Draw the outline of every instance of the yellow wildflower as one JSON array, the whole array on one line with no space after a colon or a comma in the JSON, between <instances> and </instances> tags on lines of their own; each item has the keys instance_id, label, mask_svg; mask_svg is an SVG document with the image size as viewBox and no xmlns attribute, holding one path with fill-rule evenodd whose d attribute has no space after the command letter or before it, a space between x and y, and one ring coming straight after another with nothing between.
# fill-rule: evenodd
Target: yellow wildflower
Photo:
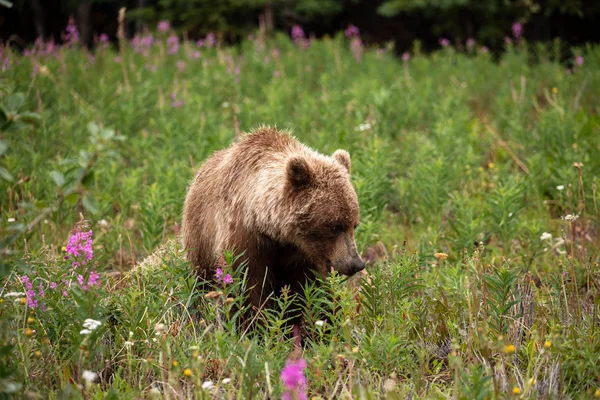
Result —
<instances>
[{"instance_id":1,"label":"yellow wildflower","mask_svg":"<svg viewBox=\"0 0 600 400\"><path fill-rule=\"evenodd\" d=\"M192 375L192 372L190 368L186 368L184 371L184 376L189 377Z\"/></svg>"},{"instance_id":2,"label":"yellow wildflower","mask_svg":"<svg viewBox=\"0 0 600 400\"><path fill-rule=\"evenodd\" d=\"M37 358L41 358L42 354L41 351L38 350L34 352L34 356Z\"/></svg>"},{"instance_id":3,"label":"yellow wildflower","mask_svg":"<svg viewBox=\"0 0 600 400\"><path fill-rule=\"evenodd\" d=\"M552 345L553 344L549 341L545 341L544 346L545 349L549 349Z\"/></svg>"},{"instance_id":4,"label":"yellow wildflower","mask_svg":"<svg viewBox=\"0 0 600 400\"><path fill-rule=\"evenodd\" d=\"M28 323L30 324L34 322L36 320L32 317L28 317L27 322Z\"/></svg>"},{"instance_id":5,"label":"yellow wildflower","mask_svg":"<svg viewBox=\"0 0 600 400\"><path fill-rule=\"evenodd\" d=\"M435 253L434 256L437 259L443 262L444 261L447 259L448 255L445 253Z\"/></svg>"},{"instance_id":6,"label":"yellow wildflower","mask_svg":"<svg viewBox=\"0 0 600 400\"><path fill-rule=\"evenodd\" d=\"M521 389L518 387L513 387L512 392L513 394L517 395L521 393Z\"/></svg>"},{"instance_id":7,"label":"yellow wildflower","mask_svg":"<svg viewBox=\"0 0 600 400\"><path fill-rule=\"evenodd\" d=\"M33 335L33 333L34 333L32 329L28 328L24 331L25 336L29 337Z\"/></svg>"},{"instance_id":8,"label":"yellow wildflower","mask_svg":"<svg viewBox=\"0 0 600 400\"><path fill-rule=\"evenodd\" d=\"M513 344L509 344L504 347L504 352L508 354L511 354L515 352L515 346Z\"/></svg>"},{"instance_id":9,"label":"yellow wildflower","mask_svg":"<svg viewBox=\"0 0 600 400\"><path fill-rule=\"evenodd\" d=\"M25 298L21 298L20 301L22 304L26 304L27 303L27 299Z\"/></svg>"},{"instance_id":10,"label":"yellow wildflower","mask_svg":"<svg viewBox=\"0 0 600 400\"><path fill-rule=\"evenodd\" d=\"M552 88L552 93L555 94L557 94L558 93L558 89L555 87Z\"/></svg>"},{"instance_id":11,"label":"yellow wildflower","mask_svg":"<svg viewBox=\"0 0 600 400\"><path fill-rule=\"evenodd\" d=\"M175 359L173 362L172 360L172 365L173 367L177 367L178 365L178 363Z\"/></svg>"}]
</instances>

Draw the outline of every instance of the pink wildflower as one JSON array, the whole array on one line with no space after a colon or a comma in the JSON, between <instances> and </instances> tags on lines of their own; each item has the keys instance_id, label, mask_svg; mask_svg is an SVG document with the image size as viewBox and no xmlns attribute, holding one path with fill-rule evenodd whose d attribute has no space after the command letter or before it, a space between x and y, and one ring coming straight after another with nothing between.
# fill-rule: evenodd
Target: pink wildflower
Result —
<instances>
[{"instance_id":1,"label":"pink wildflower","mask_svg":"<svg viewBox=\"0 0 600 400\"><path fill-rule=\"evenodd\" d=\"M207 35L204 42L205 42L206 47L214 47L216 44L216 40L215 35L211 32L207 34Z\"/></svg>"},{"instance_id":2,"label":"pink wildflower","mask_svg":"<svg viewBox=\"0 0 600 400\"><path fill-rule=\"evenodd\" d=\"M217 268L216 271L216 278L218 281L222 281L221 280L223 276L223 270L221 268Z\"/></svg>"},{"instance_id":3,"label":"pink wildflower","mask_svg":"<svg viewBox=\"0 0 600 400\"><path fill-rule=\"evenodd\" d=\"M52 289L54 289L58 286L57 285L55 282L51 282L49 286L51 290Z\"/></svg>"},{"instance_id":4,"label":"pink wildflower","mask_svg":"<svg viewBox=\"0 0 600 400\"><path fill-rule=\"evenodd\" d=\"M42 282L41 284L40 282L39 289L39 297L43 298L45 296L45 292L43 286Z\"/></svg>"},{"instance_id":5,"label":"pink wildflower","mask_svg":"<svg viewBox=\"0 0 600 400\"><path fill-rule=\"evenodd\" d=\"M509 36L505 36L504 39L505 44L509 45L512 44L512 40Z\"/></svg>"},{"instance_id":6,"label":"pink wildflower","mask_svg":"<svg viewBox=\"0 0 600 400\"><path fill-rule=\"evenodd\" d=\"M79 34L75 21L73 17L70 17L66 28L66 32L64 36L66 44L73 44L78 42L79 40Z\"/></svg>"},{"instance_id":7,"label":"pink wildflower","mask_svg":"<svg viewBox=\"0 0 600 400\"><path fill-rule=\"evenodd\" d=\"M192 53L192 57L195 59L196 59L200 58L201 54L199 51L195 51Z\"/></svg>"},{"instance_id":8,"label":"pink wildflower","mask_svg":"<svg viewBox=\"0 0 600 400\"><path fill-rule=\"evenodd\" d=\"M26 293L26 303L28 307L33 309L38 307L38 303L36 298L36 294L34 290L33 291L33 286L31 282L28 277L25 275L21 277L21 282L25 285Z\"/></svg>"},{"instance_id":9,"label":"pink wildflower","mask_svg":"<svg viewBox=\"0 0 600 400\"><path fill-rule=\"evenodd\" d=\"M275 70L273 73L274 78L275 77L279 77L280 74L279 71Z\"/></svg>"},{"instance_id":10,"label":"pink wildflower","mask_svg":"<svg viewBox=\"0 0 600 400\"><path fill-rule=\"evenodd\" d=\"M228 274L223 278L223 282L226 286L227 284L231 284L233 283L233 279L231 275L229 274Z\"/></svg>"},{"instance_id":11,"label":"pink wildflower","mask_svg":"<svg viewBox=\"0 0 600 400\"><path fill-rule=\"evenodd\" d=\"M285 391L282 396L282 400L298 399L303 400L307 400L306 389L307 380L303 372L307 365L305 359L300 359L296 361L287 360L285 366L281 372L280 378L283 382L285 387Z\"/></svg>"},{"instance_id":12,"label":"pink wildflower","mask_svg":"<svg viewBox=\"0 0 600 400\"><path fill-rule=\"evenodd\" d=\"M186 63L183 61L180 60L176 62L176 65L179 70L180 71L184 71L186 67Z\"/></svg>"},{"instance_id":13,"label":"pink wildflower","mask_svg":"<svg viewBox=\"0 0 600 400\"><path fill-rule=\"evenodd\" d=\"M67 246L66 247L66 252L76 257L83 256L85 260L91 260L93 256L92 241L92 229L87 232L83 232L77 231L69 237Z\"/></svg>"},{"instance_id":14,"label":"pink wildflower","mask_svg":"<svg viewBox=\"0 0 600 400\"><path fill-rule=\"evenodd\" d=\"M91 271L88 279L88 283L86 283L90 286L100 286L100 282L99 281L100 275L95 271Z\"/></svg>"},{"instance_id":15,"label":"pink wildflower","mask_svg":"<svg viewBox=\"0 0 600 400\"><path fill-rule=\"evenodd\" d=\"M170 30L170 25L169 21L165 20L163 20L158 23L157 28L159 32L166 32Z\"/></svg>"},{"instance_id":16,"label":"pink wildflower","mask_svg":"<svg viewBox=\"0 0 600 400\"><path fill-rule=\"evenodd\" d=\"M179 39L177 35L173 34L167 39L167 43L168 51L167 49L168 54L175 54L178 52L179 48Z\"/></svg>"},{"instance_id":17,"label":"pink wildflower","mask_svg":"<svg viewBox=\"0 0 600 400\"><path fill-rule=\"evenodd\" d=\"M361 61L363 52L363 45L361 40L360 37L356 36L352 38L350 45L350 49L355 59L359 62Z\"/></svg>"},{"instance_id":18,"label":"pink wildflower","mask_svg":"<svg viewBox=\"0 0 600 400\"><path fill-rule=\"evenodd\" d=\"M106 45L109 43L109 36L105 33L101 33L98 38L101 44Z\"/></svg>"},{"instance_id":19,"label":"pink wildflower","mask_svg":"<svg viewBox=\"0 0 600 400\"><path fill-rule=\"evenodd\" d=\"M575 60L576 65L578 66L582 66L584 62L584 58L580 55L578 55Z\"/></svg>"},{"instance_id":20,"label":"pink wildflower","mask_svg":"<svg viewBox=\"0 0 600 400\"><path fill-rule=\"evenodd\" d=\"M448 47L450 45L450 41L446 38L440 38L439 40L439 44L443 47Z\"/></svg>"},{"instance_id":21,"label":"pink wildflower","mask_svg":"<svg viewBox=\"0 0 600 400\"><path fill-rule=\"evenodd\" d=\"M468 50L472 50L474 47L476 43L476 41L472 38L468 38L466 42L466 47Z\"/></svg>"},{"instance_id":22,"label":"pink wildflower","mask_svg":"<svg viewBox=\"0 0 600 400\"><path fill-rule=\"evenodd\" d=\"M523 26L521 23L517 22L516 22L512 24L512 27L511 27L514 38L517 40L522 36L523 32Z\"/></svg>"},{"instance_id":23,"label":"pink wildflower","mask_svg":"<svg viewBox=\"0 0 600 400\"><path fill-rule=\"evenodd\" d=\"M409 53L408 52L404 52L402 56L402 61L405 62L409 61L411 57Z\"/></svg>"},{"instance_id":24,"label":"pink wildflower","mask_svg":"<svg viewBox=\"0 0 600 400\"><path fill-rule=\"evenodd\" d=\"M345 36L349 38L356 37L360 36L359 35L359 30L356 26L351 24L351 25L348 26L345 31Z\"/></svg>"}]
</instances>

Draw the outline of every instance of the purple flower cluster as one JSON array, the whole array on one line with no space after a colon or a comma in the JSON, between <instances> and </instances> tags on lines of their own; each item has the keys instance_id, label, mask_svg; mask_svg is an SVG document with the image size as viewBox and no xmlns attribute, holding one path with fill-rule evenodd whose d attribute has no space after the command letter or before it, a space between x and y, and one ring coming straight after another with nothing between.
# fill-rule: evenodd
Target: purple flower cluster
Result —
<instances>
[{"instance_id":1,"label":"purple flower cluster","mask_svg":"<svg viewBox=\"0 0 600 400\"><path fill-rule=\"evenodd\" d=\"M517 40L522 36L523 32L523 26L521 23L517 22L516 22L512 24L512 27L511 27L514 38Z\"/></svg>"},{"instance_id":2,"label":"purple flower cluster","mask_svg":"<svg viewBox=\"0 0 600 400\"><path fill-rule=\"evenodd\" d=\"M101 285L99 280L100 276L95 270L91 271L87 281L87 283L85 283L85 278L80 273L77 277L77 280L79 284L84 291L88 290L90 287L97 286L99 287Z\"/></svg>"},{"instance_id":3,"label":"purple flower cluster","mask_svg":"<svg viewBox=\"0 0 600 400\"><path fill-rule=\"evenodd\" d=\"M466 42L466 46L467 50L471 51L475 46L476 45L476 41L472 38L468 38Z\"/></svg>"},{"instance_id":4,"label":"purple flower cluster","mask_svg":"<svg viewBox=\"0 0 600 400\"><path fill-rule=\"evenodd\" d=\"M233 279L231 275L229 273L224 276L223 275L223 271L221 268L217 268L216 271L216 277L217 281L221 282L226 285L228 284L232 284L233 283Z\"/></svg>"},{"instance_id":5,"label":"purple flower cluster","mask_svg":"<svg viewBox=\"0 0 600 400\"><path fill-rule=\"evenodd\" d=\"M293 360L287 360L285 367L281 370L280 378L283 382L285 387L285 391L282 396L282 400L289 400L294 399L307 400L306 388L307 382L304 372L305 367L306 368L307 364L305 360L301 358L295 361Z\"/></svg>"},{"instance_id":6,"label":"purple flower cluster","mask_svg":"<svg viewBox=\"0 0 600 400\"><path fill-rule=\"evenodd\" d=\"M83 256L82 264L85 264L85 262L90 260L93 258L92 239L92 229L87 232L82 232L78 230L74 234L69 237L67 246L66 247L66 252L71 255L76 257Z\"/></svg>"},{"instance_id":7,"label":"purple flower cluster","mask_svg":"<svg viewBox=\"0 0 600 400\"><path fill-rule=\"evenodd\" d=\"M135 35L132 40L132 44L134 48L134 52L137 53L143 54L144 56L148 56L152 45L154 41L152 34L149 33L143 36Z\"/></svg>"},{"instance_id":8,"label":"purple flower cluster","mask_svg":"<svg viewBox=\"0 0 600 400\"><path fill-rule=\"evenodd\" d=\"M358 37L360 34L359 28L354 25L350 25L346 28L345 33L345 35L347 38Z\"/></svg>"},{"instance_id":9,"label":"purple flower cluster","mask_svg":"<svg viewBox=\"0 0 600 400\"><path fill-rule=\"evenodd\" d=\"M171 106L173 107L171 108L178 108L182 107L183 103L181 100L177 100L176 95L176 93L172 93L171 96L172 102Z\"/></svg>"},{"instance_id":10,"label":"purple flower cluster","mask_svg":"<svg viewBox=\"0 0 600 400\"><path fill-rule=\"evenodd\" d=\"M170 29L170 25L169 21L165 20L163 20L158 23L157 28L158 31L164 33L169 31Z\"/></svg>"},{"instance_id":11,"label":"purple flower cluster","mask_svg":"<svg viewBox=\"0 0 600 400\"><path fill-rule=\"evenodd\" d=\"M34 309L38 307L38 302L36 298L36 293L33 289L33 286L29 278L25 275L21 277L21 282L25 285L26 295L26 303L28 307Z\"/></svg>"},{"instance_id":12,"label":"purple flower cluster","mask_svg":"<svg viewBox=\"0 0 600 400\"><path fill-rule=\"evenodd\" d=\"M305 37L305 33L300 25L294 25L292 28L291 32L291 36L294 43L302 47L306 48L310 47L310 40L309 40Z\"/></svg>"},{"instance_id":13,"label":"purple flower cluster","mask_svg":"<svg viewBox=\"0 0 600 400\"><path fill-rule=\"evenodd\" d=\"M173 34L168 37L167 42L167 53L172 55L177 53L179 49L179 39L177 35Z\"/></svg>"},{"instance_id":14,"label":"purple flower cluster","mask_svg":"<svg viewBox=\"0 0 600 400\"><path fill-rule=\"evenodd\" d=\"M69 44L73 44L79 42L79 33L75 21L73 17L70 17L68 23L66 27L66 31L64 37L65 41L69 46Z\"/></svg>"},{"instance_id":15,"label":"purple flower cluster","mask_svg":"<svg viewBox=\"0 0 600 400\"><path fill-rule=\"evenodd\" d=\"M450 41L446 38L440 38L439 40L439 44L443 47L447 47L450 46Z\"/></svg>"}]
</instances>

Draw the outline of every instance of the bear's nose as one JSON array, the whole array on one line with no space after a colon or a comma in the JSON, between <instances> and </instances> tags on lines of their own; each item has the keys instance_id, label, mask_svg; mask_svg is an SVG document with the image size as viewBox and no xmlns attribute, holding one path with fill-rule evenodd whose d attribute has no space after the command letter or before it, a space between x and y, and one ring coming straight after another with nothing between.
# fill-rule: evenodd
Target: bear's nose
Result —
<instances>
[{"instance_id":1,"label":"bear's nose","mask_svg":"<svg viewBox=\"0 0 600 400\"><path fill-rule=\"evenodd\" d=\"M352 275L353 275L361 271L365 268L365 263L359 258L355 260L354 260L350 266L350 270Z\"/></svg>"}]
</instances>

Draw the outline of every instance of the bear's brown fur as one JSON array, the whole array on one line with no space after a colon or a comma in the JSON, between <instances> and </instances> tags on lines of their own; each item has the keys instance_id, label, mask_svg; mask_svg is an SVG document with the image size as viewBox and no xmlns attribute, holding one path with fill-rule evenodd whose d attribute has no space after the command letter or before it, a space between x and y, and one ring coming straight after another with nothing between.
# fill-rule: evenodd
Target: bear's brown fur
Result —
<instances>
[{"instance_id":1,"label":"bear's brown fur","mask_svg":"<svg viewBox=\"0 0 600 400\"><path fill-rule=\"evenodd\" d=\"M268 127L261 127L253 132L242 136L229 148L214 153L197 172L188 190L184 205L182 227L182 240L189 259L203 278L210 279L215 276L217 257L225 249L243 252L246 262L251 304L259 308L272 293L278 294L282 286L289 285L296 293L313 271L323 276L333 269L342 274L351 275L363 269L364 264L357 252L354 235L359 216L359 207L356 194L350 182L350 156L345 150L336 150L331 157L322 155L302 144L287 133Z\"/></svg>"}]
</instances>

